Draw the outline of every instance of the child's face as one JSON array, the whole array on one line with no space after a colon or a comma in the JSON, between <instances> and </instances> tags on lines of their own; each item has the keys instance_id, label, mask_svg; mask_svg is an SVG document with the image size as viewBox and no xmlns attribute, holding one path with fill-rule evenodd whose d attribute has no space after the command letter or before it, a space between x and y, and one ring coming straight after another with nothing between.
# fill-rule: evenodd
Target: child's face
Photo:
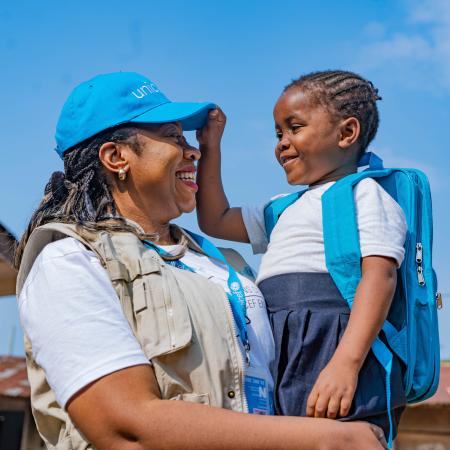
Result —
<instances>
[{"instance_id":1,"label":"child's face","mask_svg":"<svg viewBox=\"0 0 450 450\"><path fill-rule=\"evenodd\" d=\"M302 184L307 185L317 183L322 183L340 178L342 168L348 166L349 152L344 151L340 146L341 134L340 121L333 118L329 112L322 106L309 100L309 95L297 87L292 87L282 94L274 108L274 114L276 133L279 141L275 149L276 158L285 170L288 182L293 185Z\"/></svg>"}]
</instances>

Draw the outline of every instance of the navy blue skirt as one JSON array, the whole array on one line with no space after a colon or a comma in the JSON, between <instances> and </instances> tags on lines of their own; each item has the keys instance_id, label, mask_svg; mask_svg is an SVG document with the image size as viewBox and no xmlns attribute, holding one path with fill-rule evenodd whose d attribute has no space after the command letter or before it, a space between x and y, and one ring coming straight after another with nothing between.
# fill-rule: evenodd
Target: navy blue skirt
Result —
<instances>
[{"instance_id":1,"label":"navy blue skirt","mask_svg":"<svg viewBox=\"0 0 450 450\"><path fill-rule=\"evenodd\" d=\"M308 396L321 371L330 360L346 328L350 313L348 306L328 273L293 273L275 276L262 281L259 286L265 298L274 335L276 351L275 361L272 370L275 382L275 404L277 415L305 416ZM389 425L386 400L385 371L370 350L359 374L358 383L349 415L340 419L345 421L364 420L380 426L387 436L389 432ZM391 400L391 408L395 437L400 417L406 403L404 392L402 363L394 357L391 382L392 395Z\"/></svg>"}]
</instances>

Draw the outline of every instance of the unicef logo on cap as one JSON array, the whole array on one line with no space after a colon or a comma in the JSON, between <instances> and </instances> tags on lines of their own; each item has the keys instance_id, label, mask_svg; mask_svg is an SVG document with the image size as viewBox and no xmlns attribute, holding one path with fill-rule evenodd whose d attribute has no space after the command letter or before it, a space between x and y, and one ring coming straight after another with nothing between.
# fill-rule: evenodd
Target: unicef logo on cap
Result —
<instances>
[{"instance_id":1,"label":"unicef logo on cap","mask_svg":"<svg viewBox=\"0 0 450 450\"><path fill-rule=\"evenodd\" d=\"M230 285L230 289L235 292L238 292L240 289L240 284L237 282L232 282Z\"/></svg>"},{"instance_id":2,"label":"unicef logo on cap","mask_svg":"<svg viewBox=\"0 0 450 450\"><path fill-rule=\"evenodd\" d=\"M153 82L148 82L146 81L142 86L134 91L130 93L135 96L138 99L142 98L148 95L148 94L159 93L160 91L157 87Z\"/></svg>"}]
</instances>

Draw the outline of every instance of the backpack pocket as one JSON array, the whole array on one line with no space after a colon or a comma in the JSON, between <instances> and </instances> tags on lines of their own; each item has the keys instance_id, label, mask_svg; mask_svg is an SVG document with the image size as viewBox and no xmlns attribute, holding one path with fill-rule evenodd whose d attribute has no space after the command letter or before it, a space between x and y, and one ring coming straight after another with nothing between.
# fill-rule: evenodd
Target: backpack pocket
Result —
<instances>
[{"instance_id":1,"label":"backpack pocket","mask_svg":"<svg viewBox=\"0 0 450 450\"><path fill-rule=\"evenodd\" d=\"M424 387L429 385L430 381L430 369L433 365L431 358L433 354L432 349L433 346L430 333L431 321L430 304L416 298L413 324L415 328L411 343L415 348L413 353L416 357L413 367L411 392L408 396L413 396L422 395Z\"/></svg>"}]
</instances>

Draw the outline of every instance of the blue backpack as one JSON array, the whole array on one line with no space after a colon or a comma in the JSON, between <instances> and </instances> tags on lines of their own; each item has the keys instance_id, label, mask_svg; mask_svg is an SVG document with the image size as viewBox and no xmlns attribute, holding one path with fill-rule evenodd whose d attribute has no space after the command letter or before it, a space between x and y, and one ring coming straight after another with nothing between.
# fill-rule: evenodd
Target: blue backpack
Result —
<instances>
[{"instance_id":1,"label":"blue backpack","mask_svg":"<svg viewBox=\"0 0 450 450\"><path fill-rule=\"evenodd\" d=\"M386 372L386 390L388 410L390 412L390 379L393 351L407 366L404 381L407 403L414 403L425 400L435 393L439 382L440 362L437 309L441 307L441 297L437 290L437 280L432 265L432 217L430 189L428 179L421 171L414 169L385 169L381 159L373 153L366 153L360 161L359 166L369 165L368 169L347 176L339 180L322 195L323 230L326 266L337 287L351 310L355 292L361 278L361 255L355 210L353 188L361 180L368 177L375 179L398 203L405 213L408 229L406 238L404 260L398 271L397 287L391 309L382 329L389 344L387 346L377 337L372 346L372 351ZM274 226L285 209L299 199L305 190L272 200L264 210L266 232L269 240ZM388 445L392 446L392 424Z\"/></svg>"}]
</instances>

